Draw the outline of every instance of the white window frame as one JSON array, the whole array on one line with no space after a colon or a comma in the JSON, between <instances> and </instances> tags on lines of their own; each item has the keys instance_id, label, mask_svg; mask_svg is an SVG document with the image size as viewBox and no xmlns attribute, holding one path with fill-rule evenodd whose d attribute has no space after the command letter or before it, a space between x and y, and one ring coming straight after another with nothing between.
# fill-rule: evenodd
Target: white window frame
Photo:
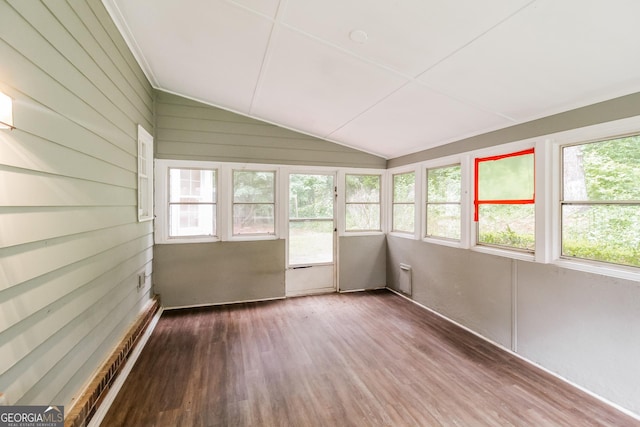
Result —
<instances>
[{"instance_id":1,"label":"white window frame","mask_svg":"<svg viewBox=\"0 0 640 427\"><path fill-rule=\"evenodd\" d=\"M422 183L421 218L422 229L421 238L425 242L446 246L467 249L470 247L470 229L472 222L472 213L473 197L471 193L473 176L470 159L469 155L456 155L436 159L425 162L421 165L422 177ZM461 169L461 233L460 240L449 239L431 236L426 236L426 232L427 228L426 224L427 218L426 206L427 198L427 187L426 182L428 169L433 169L456 165L460 165Z\"/></svg>"},{"instance_id":2,"label":"white window frame","mask_svg":"<svg viewBox=\"0 0 640 427\"><path fill-rule=\"evenodd\" d=\"M388 229L387 222L388 215L387 214L388 209L386 209L388 197L388 174L386 169L367 169L347 168L338 170L336 188L337 186L338 198L337 223L339 236L356 236L377 235L386 234ZM346 231L346 175L380 175L381 188L380 189L380 224L381 230L373 231Z\"/></svg>"},{"instance_id":3,"label":"white window frame","mask_svg":"<svg viewBox=\"0 0 640 427\"><path fill-rule=\"evenodd\" d=\"M563 146L606 140L630 134L640 133L640 115L629 118L552 134L545 137L551 160L553 174L551 178L552 191L548 193L549 214L550 224L546 234L549 250L549 255L546 261L563 268L604 275L629 280L640 281L640 268L584 259L561 257L561 214L560 189L562 184L561 167L561 151Z\"/></svg>"},{"instance_id":4,"label":"white window frame","mask_svg":"<svg viewBox=\"0 0 640 427\"><path fill-rule=\"evenodd\" d=\"M137 130L137 198L138 222L150 221L154 219L154 157L153 136L138 123ZM146 186L141 185L146 181Z\"/></svg>"},{"instance_id":5,"label":"white window frame","mask_svg":"<svg viewBox=\"0 0 640 427\"><path fill-rule=\"evenodd\" d=\"M171 224L171 208L174 206L194 206L196 207L204 205L209 205L213 208L213 215L215 219L215 229L212 235L214 236L218 235L217 228L217 216L218 170L209 168L204 169L202 168L180 168L170 167L168 172L169 174L168 206L169 210L169 221ZM211 202L193 202L189 203L183 202L172 202L171 199L172 194L171 175L171 171L180 171L181 173L185 171L192 172L211 172L213 176L213 190L215 197ZM186 234L188 235L171 236L171 231L169 231L170 239L173 239L177 237L199 237L208 236L210 235ZM180 189L182 186L182 177L181 175L178 184ZM182 197L189 196L180 191L179 194ZM201 174L199 178L203 178ZM200 222L200 218L198 218L198 222ZM200 193L196 196L199 197ZM179 228L183 229L185 228L181 227Z\"/></svg>"},{"instance_id":6,"label":"white window frame","mask_svg":"<svg viewBox=\"0 0 640 427\"><path fill-rule=\"evenodd\" d=\"M473 206L475 196L473 191L475 178L472 169L475 158L481 158L510 153L528 149L534 148L536 189L534 206L535 212L535 249L533 253L513 249L483 245L477 242L477 224L473 219L470 210L467 214L469 225L469 246L471 250L483 253L526 261L535 261L537 257L544 256L538 252L545 249L540 247L540 229L544 229L545 217L538 212L545 207L545 172L542 168L546 162L540 155L544 155L544 149L540 149L537 138L532 138L515 142L500 145L467 153L470 159L467 166L468 174L468 184L467 205L469 209ZM543 185L538 187L539 182Z\"/></svg>"},{"instance_id":7,"label":"white window frame","mask_svg":"<svg viewBox=\"0 0 640 427\"><path fill-rule=\"evenodd\" d=\"M385 179L388 183L388 193L385 198L388 202L385 209L386 213L387 223L385 227L389 234L394 236L416 240L420 238L422 230L421 211L420 205L422 198L423 186L421 182L422 178L422 169L417 163L412 165L404 166L387 170L387 175ZM394 188L394 176L413 172L415 175L414 200L414 232L395 231L393 228L393 208L394 202L393 198Z\"/></svg>"},{"instance_id":8,"label":"white window frame","mask_svg":"<svg viewBox=\"0 0 640 427\"><path fill-rule=\"evenodd\" d=\"M265 164L249 164L225 163L222 167L228 183L226 186L228 196L225 201L227 206L226 213L226 231L223 240L236 241L276 240L280 238L282 231L281 222L281 201L279 200L281 193L280 172L282 167ZM233 196L233 171L274 172L274 233L240 234L236 236L233 232L233 209L234 205Z\"/></svg>"},{"instance_id":9,"label":"white window frame","mask_svg":"<svg viewBox=\"0 0 640 427\"><path fill-rule=\"evenodd\" d=\"M222 198L221 194L223 187L221 183L222 178L221 163L202 161L174 160L156 159L155 164L156 202L159 209L156 209L155 236L155 243L160 244L170 244L191 243L214 242L221 240L221 235L222 224L227 218L221 218L220 212L220 202ZM214 170L216 174L216 182L217 186L216 190L217 200L215 200L216 232L214 236L186 236L170 237L169 232L169 169L189 169Z\"/></svg>"}]
</instances>

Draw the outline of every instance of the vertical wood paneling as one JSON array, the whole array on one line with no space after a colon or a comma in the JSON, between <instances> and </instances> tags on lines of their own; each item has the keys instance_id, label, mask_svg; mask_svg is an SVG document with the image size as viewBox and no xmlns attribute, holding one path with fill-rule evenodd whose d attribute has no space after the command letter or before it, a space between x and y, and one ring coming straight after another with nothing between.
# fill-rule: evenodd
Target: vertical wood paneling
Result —
<instances>
[{"instance_id":1,"label":"vertical wood paneling","mask_svg":"<svg viewBox=\"0 0 640 427\"><path fill-rule=\"evenodd\" d=\"M164 92L159 92L156 99L157 119L157 158L281 164L311 165L370 168L385 168L386 159L330 142L298 133Z\"/></svg>"},{"instance_id":2,"label":"vertical wood paneling","mask_svg":"<svg viewBox=\"0 0 640 427\"><path fill-rule=\"evenodd\" d=\"M152 222L137 223L136 138L138 123L154 134L154 92L99 0L65 1L28 1L0 0L0 89L14 99L14 114L17 131L0 131L0 322L0 391L5 393L10 404L60 404L69 406L148 301L150 296L153 250ZM146 275L145 285L138 290L138 274Z\"/></svg>"}]
</instances>

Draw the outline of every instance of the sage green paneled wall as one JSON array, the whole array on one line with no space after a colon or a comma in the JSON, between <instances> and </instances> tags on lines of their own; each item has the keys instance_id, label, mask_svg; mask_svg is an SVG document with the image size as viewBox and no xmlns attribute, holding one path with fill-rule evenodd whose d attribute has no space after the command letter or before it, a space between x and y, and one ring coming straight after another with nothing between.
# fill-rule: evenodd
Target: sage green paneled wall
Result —
<instances>
[{"instance_id":1,"label":"sage green paneled wall","mask_svg":"<svg viewBox=\"0 0 640 427\"><path fill-rule=\"evenodd\" d=\"M157 148L156 158L234 162L351 167L368 168L386 168L386 159L337 144L308 136L181 97L164 92L158 91L156 100L157 126L156 142Z\"/></svg>"},{"instance_id":2,"label":"sage green paneled wall","mask_svg":"<svg viewBox=\"0 0 640 427\"><path fill-rule=\"evenodd\" d=\"M153 133L153 90L99 0L0 1L0 90L14 99L14 120L17 130L0 132L0 391L5 393L10 404L60 404L69 406L149 300L153 237L151 222L137 223L137 123ZM146 285L139 291L136 286L140 272L146 274Z\"/></svg>"}]
</instances>

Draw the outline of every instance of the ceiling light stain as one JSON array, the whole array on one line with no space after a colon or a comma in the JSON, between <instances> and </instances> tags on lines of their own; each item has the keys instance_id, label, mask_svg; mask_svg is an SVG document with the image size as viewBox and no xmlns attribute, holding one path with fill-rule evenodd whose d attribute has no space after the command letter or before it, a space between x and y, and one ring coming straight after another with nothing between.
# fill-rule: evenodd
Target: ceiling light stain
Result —
<instances>
[{"instance_id":1,"label":"ceiling light stain","mask_svg":"<svg viewBox=\"0 0 640 427\"><path fill-rule=\"evenodd\" d=\"M352 30L349 35L350 39L354 42L356 43L363 44L367 42L368 38L368 37L367 33L363 30Z\"/></svg>"}]
</instances>

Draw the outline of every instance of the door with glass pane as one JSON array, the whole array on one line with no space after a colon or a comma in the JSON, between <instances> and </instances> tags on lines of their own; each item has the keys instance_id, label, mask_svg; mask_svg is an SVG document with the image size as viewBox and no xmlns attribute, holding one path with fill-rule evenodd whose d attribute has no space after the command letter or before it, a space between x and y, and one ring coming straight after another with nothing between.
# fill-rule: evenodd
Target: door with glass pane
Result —
<instances>
[{"instance_id":1,"label":"door with glass pane","mask_svg":"<svg viewBox=\"0 0 640 427\"><path fill-rule=\"evenodd\" d=\"M286 286L288 296L335 291L335 241L336 237L334 217L335 187L335 175L320 173L290 173L289 178L289 209L288 216L287 263Z\"/></svg>"}]
</instances>

